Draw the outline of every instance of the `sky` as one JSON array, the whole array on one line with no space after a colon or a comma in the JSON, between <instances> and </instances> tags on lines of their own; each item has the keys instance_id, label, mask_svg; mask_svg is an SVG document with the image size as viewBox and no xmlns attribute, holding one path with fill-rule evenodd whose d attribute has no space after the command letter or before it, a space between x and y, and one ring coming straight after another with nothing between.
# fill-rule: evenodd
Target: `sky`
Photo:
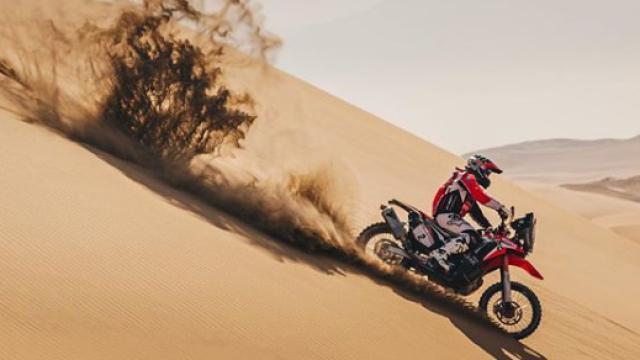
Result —
<instances>
[{"instance_id":1,"label":"sky","mask_svg":"<svg viewBox=\"0 0 640 360\"><path fill-rule=\"evenodd\" d=\"M627 138L640 134L640 3L636 0L464 0L256 0L262 8L266 28L281 37L285 43L274 61L275 66L421 137L455 153L529 140L552 138Z\"/></svg>"}]
</instances>

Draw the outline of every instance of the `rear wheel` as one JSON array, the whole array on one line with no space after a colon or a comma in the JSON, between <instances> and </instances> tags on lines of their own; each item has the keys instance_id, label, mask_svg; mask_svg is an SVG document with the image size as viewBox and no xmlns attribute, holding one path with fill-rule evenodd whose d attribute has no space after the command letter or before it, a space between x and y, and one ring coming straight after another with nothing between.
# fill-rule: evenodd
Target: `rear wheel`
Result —
<instances>
[{"instance_id":1,"label":"rear wheel","mask_svg":"<svg viewBox=\"0 0 640 360\"><path fill-rule=\"evenodd\" d=\"M508 303L502 301L502 283L497 283L491 286L484 292L480 300L479 307L487 313L488 317L494 321L504 330L516 339L522 339L530 335L536 330L540 323L542 315L542 310L539 300L533 291L521 283L515 282L511 282L511 289L512 301Z\"/></svg>"},{"instance_id":2,"label":"rear wheel","mask_svg":"<svg viewBox=\"0 0 640 360\"><path fill-rule=\"evenodd\" d=\"M404 259L404 257L390 251L393 247L403 249L401 242L394 237L391 230L387 224L383 222L370 225L361 232L357 239L357 244L362 248L366 255L372 258L377 259L387 264L394 265L400 265Z\"/></svg>"}]
</instances>

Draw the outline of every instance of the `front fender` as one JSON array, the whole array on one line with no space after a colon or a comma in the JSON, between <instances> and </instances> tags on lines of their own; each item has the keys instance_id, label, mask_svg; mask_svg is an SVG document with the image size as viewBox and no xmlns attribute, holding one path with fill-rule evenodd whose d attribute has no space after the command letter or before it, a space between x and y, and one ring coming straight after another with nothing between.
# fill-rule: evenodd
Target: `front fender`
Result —
<instances>
[{"instance_id":1,"label":"front fender","mask_svg":"<svg viewBox=\"0 0 640 360\"><path fill-rule=\"evenodd\" d=\"M487 273L501 267L502 266L503 256L507 256L509 265L520 267L532 276L538 279L542 280L544 279L540 272L527 260L519 256L512 254L507 254L505 255L496 257L492 259L487 263L483 264L482 269Z\"/></svg>"}]
</instances>

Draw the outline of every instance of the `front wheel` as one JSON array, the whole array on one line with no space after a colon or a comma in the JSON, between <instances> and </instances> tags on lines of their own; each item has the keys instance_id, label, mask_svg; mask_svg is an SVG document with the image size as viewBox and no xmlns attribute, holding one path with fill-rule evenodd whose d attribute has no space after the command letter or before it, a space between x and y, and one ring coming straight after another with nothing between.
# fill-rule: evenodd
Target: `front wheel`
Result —
<instances>
[{"instance_id":1,"label":"front wheel","mask_svg":"<svg viewBox=\"0 0 640 360\"><path fill-rule=\"evenodd\" d=\"M530 335L536 330L540 323L542 315L542 310L539 300L533 291L521 283L515 282L511 282L511 288L512 300L509 304L502 301L502 284L498 283L494 284L485 290L480 300L479 307L487 313L488 317L498 324L506 332L516 339L522 339Z\"/></svg>"}]
</instances>

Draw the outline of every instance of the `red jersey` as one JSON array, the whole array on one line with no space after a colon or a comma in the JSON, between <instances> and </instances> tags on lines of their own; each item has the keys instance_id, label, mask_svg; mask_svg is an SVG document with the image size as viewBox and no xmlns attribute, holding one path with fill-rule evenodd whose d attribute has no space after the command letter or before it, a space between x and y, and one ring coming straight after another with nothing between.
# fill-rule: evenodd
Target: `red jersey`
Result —
<instances>
[{"instance_id":1,"label":"red jersey","mask_svg":"<svg viewBox=\"0 0 640 360\"><path fill-rule=\"evenodd\" d=\"M433 200L432 209L433 216L443 213L456 213L463 217L472 209L477 202L498 211L503 205L488 195L482 187L478 183L475 177L471 172L460 169L457 170L448 181L439 188Z\"/></svg>"}]
</instances>

